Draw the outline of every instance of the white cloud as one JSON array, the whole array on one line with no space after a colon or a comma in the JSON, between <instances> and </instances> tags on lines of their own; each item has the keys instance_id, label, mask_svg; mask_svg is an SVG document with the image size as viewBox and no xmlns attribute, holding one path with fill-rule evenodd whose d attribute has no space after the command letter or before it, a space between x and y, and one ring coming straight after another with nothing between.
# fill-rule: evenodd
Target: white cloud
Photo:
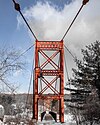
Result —
<instances>
[{"instance_id":1,"label":"white cloud","mask_svg":"<svg viewBox=\"0 0 100 125\"><path fill-rule=\"evenodd\" d=\"M24 15L28 20L31 27L34 32L39 40L61 40L66 30L71 22L73 18L77 12L81 5L82 0L73 0L73 2L68 5L65 5L63 9L61 10L60 11L58 7L52 6L48 2L44 3L40 2L37 2L37 4L23 11ZM84 48L86 44L87 45L91 43L97 41L95 40L100 40L100 0L90 0L88 4L83 7L83 9L79 15L77 19L64 40L64 42L69 49L76 55L80 58L81 57L80 52L81 52L81 48ZM18 19L18 24L23 24L23 22L19 16ZM70 63L69 57L68 55L68 59ZM71 65L72 61L70 64Z\"/></svg>"},{"instance_id":2,"label":"white cloud","mask_svg":"<svg viewBox=\"0 0 100 125\"><path fill-rule=\"evenodd\" d=\"M77 0L75 1L74 1L70 4L65 6L61 11L47 2L46 3L38 2L36 5L24 10L24 16L29 20L29 24L39 40L61 40L62 37L72 20L74 16L78 10L81 5L81 0ZM99 26L100 18L100 9L99 4L100 6L100 0L92 0L85 6L72 27L69 32L64 41L65 41L65 43L72 51L73 53L73 49L77 56L77 52L85 45L100 39L100 24ZM18 24L23 24L23 21L18 16Z\"/></svg>"},{"instance_id":3,"label":"white cloud","mask_svg":"<svg viewBox=\"0 0 100 125\"><path fill-rule=\"evenodd\" d=\"M43 40L59 40L63 37L62 36L66 29L66 27L70 21L71 17L75 14L73 7L73 5L76 9L78 5L78 2L75 2L69 5L65 5L64 9L61 12L58 7L58 10L57 7L53 6L51 6L47 1L46 3L38 2L35 6L28 8L30 9L25 9L24 11L24 15L29 21L31 27L35 33L37 35L38 39ZM18 24L23 24L23 22L21 18L19 16L18 18ZM72 16L69 16L70 15Z\"/></svg>"}]
</instances>

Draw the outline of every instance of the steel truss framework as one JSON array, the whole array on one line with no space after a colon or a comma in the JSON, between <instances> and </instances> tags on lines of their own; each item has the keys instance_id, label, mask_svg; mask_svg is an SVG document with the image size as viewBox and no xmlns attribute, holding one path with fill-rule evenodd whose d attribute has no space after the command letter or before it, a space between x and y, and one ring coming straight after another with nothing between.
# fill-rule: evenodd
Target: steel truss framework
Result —
<instances>
[{"instance_id":1,"label":"steel truss framework","mask_svg":"<svg viewBox=\"0 0 100 125\"><path fill-rule=\"evenodd\" d=\"M60 122L64 122L64 55L63 40L61 41L40 41L36 40L35 49L35 65L34 72L35 70L34 79L33 91L34 89L33 96L33 118L37 120L38 120L38 101L41 100L58 100L59 104L59 120ZM55 84L59 78L59 87L57 88ZM57 60L58 59L54 60L59 54L59 65L57 61ZM41 57L40 59L39 55L45 59L42 61L41 62ZM47 93L46 92L47 90L51 92ZM42 81L40 82L39 83L39 78ZM49 64L50 66L48 67L47 65ZM41 90L39 89L40 87L41 85ZM52 52L51 56L50 53L50 52ZM49 79L52 78L51 80ZM47 69L46 67L47 66Z\"/></svg>"}]
</instances>

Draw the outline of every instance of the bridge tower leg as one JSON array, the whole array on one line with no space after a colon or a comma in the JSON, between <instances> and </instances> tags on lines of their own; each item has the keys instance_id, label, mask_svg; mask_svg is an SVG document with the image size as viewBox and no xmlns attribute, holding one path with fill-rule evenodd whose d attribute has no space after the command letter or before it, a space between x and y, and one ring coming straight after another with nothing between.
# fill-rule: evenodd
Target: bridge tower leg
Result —
<instances>
[{"instance_id":1,"label":"bridge tower leg","mask_svg":"<svg viewBox=\"0 0 100 125\"><path fill-rule=\"evenodd\" d=\"M47 107L47 111L48 109L49 111L53 104L51 103L50 102L53 102L54 100L58 101L58 104L59 108L56 106L54 106L58 108L57 115L58 113L59 117L58 120L63 123L64 121L64 53L63 40L61 41L40 41L36 40L35 49L35 66L34 70L35 72L34 77L33 94L33 119L34 119L38 120L39 106L39 100L41 100L46 103L49 101L49 107ZM42 109L46 110L45 107ZM55 108L54 109L55 111Z\"/></svg>"}]
</instances>

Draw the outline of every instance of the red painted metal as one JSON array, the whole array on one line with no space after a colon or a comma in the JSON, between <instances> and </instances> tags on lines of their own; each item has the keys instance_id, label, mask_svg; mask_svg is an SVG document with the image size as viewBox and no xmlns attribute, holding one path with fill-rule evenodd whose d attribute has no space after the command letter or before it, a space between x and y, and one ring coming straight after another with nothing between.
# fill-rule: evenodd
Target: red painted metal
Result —
<instances>
[{"instance_id":1,"label":"red painted metal","mask_svg":"<svg viewBox=\"0 0 100 125\"><path fill-rule=\"evenodd\" d=\"M39 100L43 100L45 102L49 102L48 105L49 107L47 107L50 111L50 102L52 102L52 100L58 100L59 104L59 120L60 122L64 122L64 55L63 40L61 41L40 41L36 40L35 51L35 67L34 82L33 104L33 118L37 120L38 120L38 104ZM59 88L56 88L55 85L58 79L59 81ZM59 57L59 65L57 61ZM41 86L41 91L40 89L39 91L40 87ZM41 58L39 57L41 54ZM44 110L46 108L45 106ZM41 82L38 81L40 80ZM39 85L41 84L43 85Z\"/></svg>"}]
</instances>

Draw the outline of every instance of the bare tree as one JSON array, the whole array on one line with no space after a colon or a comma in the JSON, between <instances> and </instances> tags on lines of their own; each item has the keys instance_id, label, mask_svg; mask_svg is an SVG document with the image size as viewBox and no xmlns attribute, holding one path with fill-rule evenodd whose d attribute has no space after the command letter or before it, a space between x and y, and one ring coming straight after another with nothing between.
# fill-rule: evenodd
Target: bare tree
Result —
<instances>
[{"instance_id":1,"label":"bare tree","mask_svg":"<svg viewBox=\"0 0 100 125\"><path fill-rule=\"evenodd\" d=\"M20 54L19 51L14 51L16 50L12 48L8 48L4 47L0 49L0 85L6 85L6 87L8 87L10 91L12 91L13 93L14 89L11 85L11 80L9 83L9 76L11 76L15 71L22 70L24 66L23 64L25 64L20 60L18 58Z\"/></svg>"}]
</instances>

